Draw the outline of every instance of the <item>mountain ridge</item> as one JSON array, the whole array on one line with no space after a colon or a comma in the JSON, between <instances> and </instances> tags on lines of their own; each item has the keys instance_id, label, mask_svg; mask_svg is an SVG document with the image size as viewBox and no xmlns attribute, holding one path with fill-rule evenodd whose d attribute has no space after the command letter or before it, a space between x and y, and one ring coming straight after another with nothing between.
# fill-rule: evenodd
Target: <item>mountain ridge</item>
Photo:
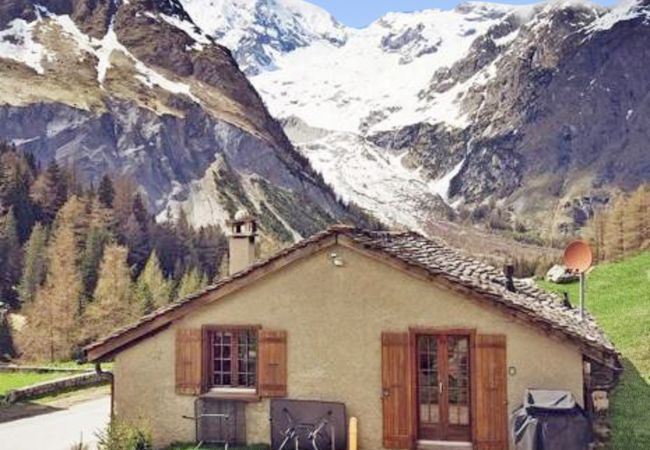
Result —
<instances>
[{"instance_id":1,"label":"mountain ridge","mask_svg":"<svg viewBox=\"0 0 650 450\"><path fill-rule=\"evenodd\" d=\"M282 120L297 146L343 198L354 201L393 225L403 225L426 231L428 222L455 213L493 203L514 223L540 224L546 235L573 234L593 212L619 190L629 189L650 176L650 168L642 156L643 143L647 137L641 129L628 130L628 124L649 118L641 100L650 85L642 70L650 56L640 43L646 38L650 22L650 7L647 1L627 1L609 9L581 0L566 0L519 6L467 2L451 10L428 10L412 13L390 13L362 29L345 28L348 38L339 46L320 40L274 55L273 63L253 69L251 79L274 115ZM371 178L391 188L368 185L365 167L383 172ZM243 41L235 53L256 52ZM612 142L605 146L601 134L609 134ZM571 97L568 107L557 100ZM601 84L589 84L602 75Z\"/></svg>"}]
</instances>

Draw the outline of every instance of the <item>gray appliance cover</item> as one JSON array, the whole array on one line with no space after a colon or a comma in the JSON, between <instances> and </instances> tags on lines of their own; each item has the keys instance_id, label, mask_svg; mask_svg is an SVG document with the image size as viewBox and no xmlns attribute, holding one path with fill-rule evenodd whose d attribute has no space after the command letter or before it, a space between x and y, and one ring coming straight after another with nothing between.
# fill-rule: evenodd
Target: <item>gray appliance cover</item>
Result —
<instances>
[{"instance_id":1,"label":"gray appliance cover","mask_svg":"<svg viewBox=\"0 0 650 450\"><path fill-rule=\"evenodd\" d=\"M524 403L520 408L513 412L510 423L512 441L516 450L587 450L592 440L592 429L590 420L569 391L540 390L528 389L525 395Z\"/></svg>"}]
</instances>

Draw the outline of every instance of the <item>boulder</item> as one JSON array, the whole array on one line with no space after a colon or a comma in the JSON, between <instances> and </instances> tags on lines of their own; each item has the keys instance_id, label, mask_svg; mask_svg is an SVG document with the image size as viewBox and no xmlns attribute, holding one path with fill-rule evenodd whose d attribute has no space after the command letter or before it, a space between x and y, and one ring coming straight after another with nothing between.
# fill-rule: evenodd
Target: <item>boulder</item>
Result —
<instances>
[{"instance_id":1,"label":"boulder","mask_svg":"<svg viewBox=\"0 0 650 450\"><path fill-rule=\"evenodd\" d=\"M572 282L578 280L578 275L569 271L565 266L561 265L554 265L547 273L545 277L546 280L551 282L560 284Z\"/></svg>"}]
</instances>

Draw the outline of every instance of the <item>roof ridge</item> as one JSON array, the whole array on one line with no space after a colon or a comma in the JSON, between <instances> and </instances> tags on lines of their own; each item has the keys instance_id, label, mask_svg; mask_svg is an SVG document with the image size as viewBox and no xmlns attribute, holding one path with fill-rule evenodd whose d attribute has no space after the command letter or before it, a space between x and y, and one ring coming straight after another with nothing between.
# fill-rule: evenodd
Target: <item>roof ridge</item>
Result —
<instances>
[{"instance_id":1,"label":"roof ridge","mask_svg":"<svg viewBox=\"0 0 650 450\"><path fill-rule=\"evenodd\" d=\"M320 244L329 237L344 235L358 245L402 261L408 267L428 272L432 276L476 293L480 297L540 327L557 331L578 342L585 353L617 364L618 356L613 346L590 314L581 321L575 310L565 307L558 301L560 297L551 294L532 284L526 286L517 281L517 293L507 290L504 282L505 276L499 269L450 246L440 238L428 238L415 231L389 230L370 230L344 224L336 224L321 232L293 244L233 275L223 278L213 285L144 316L137 322L121 329L87 346L85 352L102 346L130 331L137 335L137 328L168 314L161 322L173 320L173 312L208 294L214 293L224 287L239 280L245 284L249 275L302 249L313 249L298 255L302 257L323 248Z\"/></svg>"}]
</instances>

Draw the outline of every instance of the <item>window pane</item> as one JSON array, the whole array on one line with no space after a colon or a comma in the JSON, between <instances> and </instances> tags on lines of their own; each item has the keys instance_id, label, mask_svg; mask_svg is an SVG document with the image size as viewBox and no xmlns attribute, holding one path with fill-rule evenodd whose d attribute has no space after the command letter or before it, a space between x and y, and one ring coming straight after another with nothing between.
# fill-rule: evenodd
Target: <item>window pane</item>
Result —
<instances>
[{"instance_id":1,"label":"window pane","mask_svg":"<svg viewBox=\"0 0 650 450\"><path fill-rule=\"evenodd\" d=\"M224 386L256 387L257 358L257 334L255 330L242 329L234 331L215 331L212 338L213 382L215 386Z\"/></svg>"}]
</instances>

